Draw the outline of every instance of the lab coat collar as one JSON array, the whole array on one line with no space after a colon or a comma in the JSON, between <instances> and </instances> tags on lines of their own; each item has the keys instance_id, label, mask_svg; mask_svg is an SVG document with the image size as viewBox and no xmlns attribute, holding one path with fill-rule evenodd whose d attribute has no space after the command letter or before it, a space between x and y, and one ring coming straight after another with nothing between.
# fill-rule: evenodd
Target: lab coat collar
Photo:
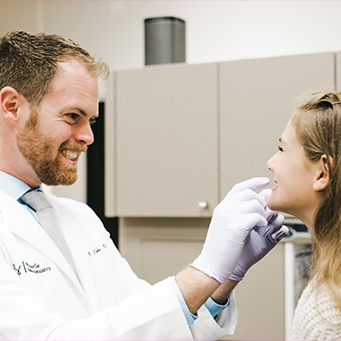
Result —
<instances>
[{"instance_id":1,"label":"lab coat collar","mask_svg":"<svg viewBox=\"0 0 341 341\"><path fill-rule=\"evenodd\" d=\"M80 281L77 276L71 268L69 264L60 251L26 208L14 199L0 190L0 213L4 224L15 235L30 244L50 259L66 277L70 284L76 289L78 297L89 312L90 307L86 301L86 296ZM75 257L71 247L70 249L78 273L80 261ZM63 216L57 216L59 226L67 224ZM63 233L69 229L63 229ZM68 241L69 236L65 236Z\"/></svg>"}]
</instances>

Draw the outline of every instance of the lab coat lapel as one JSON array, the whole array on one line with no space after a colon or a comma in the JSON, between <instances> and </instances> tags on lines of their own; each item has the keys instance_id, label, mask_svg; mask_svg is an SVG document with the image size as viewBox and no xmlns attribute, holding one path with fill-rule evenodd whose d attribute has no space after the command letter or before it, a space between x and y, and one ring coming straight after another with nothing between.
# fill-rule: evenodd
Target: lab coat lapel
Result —
<instances>
[{"instance_id":1,"label":"lab coat lapel","mask_svg":"<svg viewBox=\"0 0 341 341\"><path fill-rule=\"evenodd\" d=\"M59 223L69 247L74 263L77 273L78 279L84 291L87 298L87 301L93 314L99 310L99 303L97 294L97 290L93 279L89 272L90 267L89 258L87 251L84 244L81 240L82 232L82 227L76 218L72 216L72 213L70 212L61 211L59 215ZM70 226L70 222L72 222L72 226Z\"/></svg>"},{"instance_id":2,"label":"lab coat lapel","mask_svg":"<svg viewBox=\"0 0 341 341\"><path fill-rule=\"evenodd\" d=\"M37 249L51 260L79 291L84 293L75 273L73 271L67 261L58 248L52 241L43 229L25 207L12 198L0 191L0 208L5 225L11 230L11 232Z\"/></svg>"}]
</instances>

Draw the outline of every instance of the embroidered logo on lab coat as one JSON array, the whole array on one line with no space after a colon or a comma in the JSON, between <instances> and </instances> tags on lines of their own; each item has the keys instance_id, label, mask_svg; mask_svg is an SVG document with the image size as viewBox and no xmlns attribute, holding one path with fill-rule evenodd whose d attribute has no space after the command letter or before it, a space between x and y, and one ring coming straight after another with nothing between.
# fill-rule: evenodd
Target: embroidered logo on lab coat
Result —
<instances>
[{"instance_id":1,"label":"embroidered logo on lab coat","mask_svg":"<svg viewBox=\"0 0 341 341\"><path fill-rule=\"evenodd\" d=\"M42 267L38 264L35 263L33 264L32 265L26 262L23 261L17 265L15 264L13 264L13 268L18 275L20 275L26 273L40 274L51 271L51 267Z\"/></svg>"}]
</instances>

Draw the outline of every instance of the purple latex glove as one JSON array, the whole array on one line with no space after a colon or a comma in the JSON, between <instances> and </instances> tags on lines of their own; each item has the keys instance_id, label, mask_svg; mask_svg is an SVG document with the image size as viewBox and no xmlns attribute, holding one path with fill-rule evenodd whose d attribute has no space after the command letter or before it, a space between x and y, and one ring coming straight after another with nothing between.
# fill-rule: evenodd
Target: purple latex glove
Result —
<instances>
[{"instance_id":1,"label":"purple latex glove","mask_svg":"<svg viewBox=\"0 0 341 341\"><path fill-rule=\"evenodd\" d=\"M267 226L266 204L264 197L256 193L254 190L267 186L269 182L269 178L254 178L245 181L234 186L231 190L214 210L202 252L194 261L191 265L211 277L222 283L228 278L236 267L244 246L245 240L252 229L256 226L262 228Z\"/></svg>"},{"instance_id":2,"label":"purple latex glove","mask_svg":"<svg viewBox=\"0 0 341 341\"><path fill-rule=\"evenodd\" d=\"M283 225L284 221L284 217L280 214L278 212L272 211L266 207L266 211L268 224L265 228L260 228L256 233L256 229L251 231L246 240L240 257L236 267L229 277L230 280L241 281L244 277L248 269L264 257L284 236L288 235L289 231L287 227ZM268 191L265 190L260 193L265 199L268 197Z\"/></svg>"}]
</instances>

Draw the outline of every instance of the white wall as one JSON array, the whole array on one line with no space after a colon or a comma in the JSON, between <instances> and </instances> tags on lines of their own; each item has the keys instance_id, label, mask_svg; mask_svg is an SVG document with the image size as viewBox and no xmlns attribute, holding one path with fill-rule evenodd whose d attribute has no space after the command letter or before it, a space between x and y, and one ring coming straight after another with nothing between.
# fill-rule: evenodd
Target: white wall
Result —
<instances>
[{"instance_id":1,"label":"white wall","mask_svg":"<svg viewBox=\"0 0 341 341\"><path fill-rule=\"evenodd\" d=\"M44 1L44 29L48 32L55 32L73 37L92 52L101 55L110 65L112 69L142 67L144 63L144 43L143 20L148 17L168 15L178 16L187 22L187 63L198 63L271 56L311 53L321 51L341 50L341 22L340 18L341 2L337 1Z\"/></svg>"},{"instance_id":2,"label":"white wall","mask_svg":"<svg viewBox=\"0 0 341 341\"><path fill-rule=\"evenodd\" d=\"M21 29L33 31L43 30L49 33L56 33L68 36L79 42L92 53L101 56L114 69L143 67L144 61L143 52L144 44L143 20L148 17L168 15L177 16L186 20L187 30L187 63L199 63L251 58L341 50L341 22L340 18L341 8L341 1L14 1L0 1L0 35L11 29Z\"/></svg>"},{"instance_id":3,"label":"white wall","mask_svg":"<svg viewBox=\"0 0 341 341\"><path fill-rule=\"evenodd\" d=\"M113 70L144 67L144 18L158 16L176 16L185 20L187 29L187 63L201 63L241 59L341 50L341 1L336 1L0 1L0 35L10 30L42 31L64 35L76 40L93 54L101 56ZM85 201L85 158L82 158L80 170L80 180L73 186L67 190L60 188L55 191L58 195L66 195Z\"/></svg>"}]
</instances>

